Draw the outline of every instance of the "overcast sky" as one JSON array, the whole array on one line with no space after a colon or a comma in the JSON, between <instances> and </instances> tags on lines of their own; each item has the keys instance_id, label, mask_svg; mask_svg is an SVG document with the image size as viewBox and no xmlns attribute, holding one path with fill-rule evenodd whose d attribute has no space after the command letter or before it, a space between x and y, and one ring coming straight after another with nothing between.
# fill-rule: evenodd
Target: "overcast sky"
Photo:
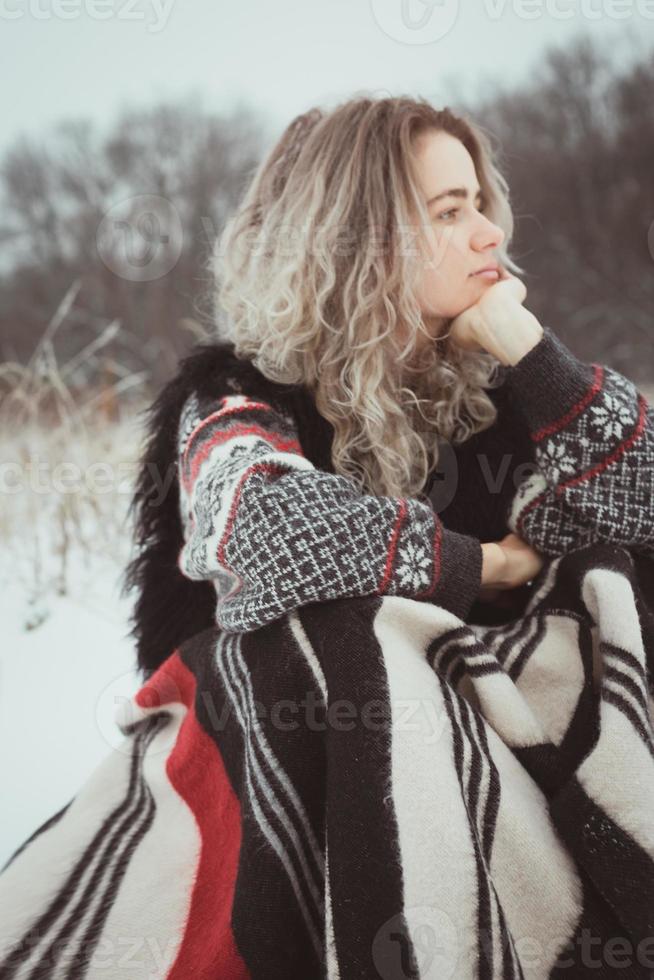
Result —
<instances>
[{"instance_id":1,"label":"overcast sky","mask_svg":"<svg viewBox=\"0 0 654 980\"><path fill-rule=\"evenodd\" d=\"M245 98L266 113L274 130L314 103L330 104L356 91L368 90L390 94L421 94L439 103L454 81L468 94L497 77L510 82L531 76L547 44L562 43L582 32L623 43L628 36L654 36L654 0L428 0L247 0L243 2L218 0L0 0L4 82L0 87L1 151L21 132L47 137L48 126L62 118L83 115L108 125L122 106L143 106L164 96L177 97L202 93L206 107L222 109L237 97Z\"/></svg>"}]
</instances>

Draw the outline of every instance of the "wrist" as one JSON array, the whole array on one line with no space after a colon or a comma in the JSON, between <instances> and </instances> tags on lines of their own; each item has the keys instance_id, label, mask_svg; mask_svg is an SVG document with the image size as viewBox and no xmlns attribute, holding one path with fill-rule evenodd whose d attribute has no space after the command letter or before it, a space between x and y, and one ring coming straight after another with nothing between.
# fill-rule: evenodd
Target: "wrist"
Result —
<instances>
[{"instance_id":1,"label":"wrist","mask_svg":"<svg viewBox=\"0 0 654 980\"><path fill-rule=\"evenodd\" d=\"M541 341L545 332L542 326L534 314L523 308L523 312L518 321L513 321L510 328L497 329L482 323L478 323L476 333L479 343L505 366L514 366Z\"/></svg>"},{"instance_id":2,"label":"wrist","mask_svg":"<svg viewBox=\"0 0 654 980\"><path fill-rule=\"evenodd\" d=\"M481 585L493 584L497 581L506 560L506 557L499 543L495 542L488 542L481 545L482 551Z\"/></svg>"},{"instance_id":3,"label":"wrist","mask_svg":"<svg viewBox=\"0 0 654 980\"><path fill-rule=\"evenodd\" d=\"M535 352L525 357L514 366L507 369L505 373L506 384L519 405L532 433L548 427L562 419L594 391L597 381L597 365L584 362L571 352L550 327L544 326L544 338Z\"/></svg>"}]
</instances>

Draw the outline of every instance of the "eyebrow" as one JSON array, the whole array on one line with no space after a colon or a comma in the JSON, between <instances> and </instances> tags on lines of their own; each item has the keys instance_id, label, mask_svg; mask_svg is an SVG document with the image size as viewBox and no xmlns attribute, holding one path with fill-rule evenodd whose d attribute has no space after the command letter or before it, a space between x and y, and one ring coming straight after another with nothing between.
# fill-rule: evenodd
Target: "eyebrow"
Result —
<instances>
[{"instance_id":1,"label":"eyebrow","mask_svg":"<svg viewBox=\"0 0 654 980\"><path fill-rule=\"evenodd\" d=\"M466 200L468 197L468 192L467 188L461 187L452 188L433 197L427 201L427 207L440 200L447 197L451 197L460 198ZM475 201L480 200L483 195L481 189L479 188L475 196Z\"/></svg>"}]
</instances>

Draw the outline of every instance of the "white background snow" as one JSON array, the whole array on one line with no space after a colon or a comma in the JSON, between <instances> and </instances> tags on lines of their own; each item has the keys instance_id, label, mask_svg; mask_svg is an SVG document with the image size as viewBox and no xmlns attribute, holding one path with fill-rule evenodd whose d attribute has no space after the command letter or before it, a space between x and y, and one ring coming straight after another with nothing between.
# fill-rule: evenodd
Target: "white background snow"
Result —
<instances>
[{"instance_id":1,"label":"white background snow","mask_svg":"<svg viewBox=\"0 0 654 980\"><path fill-rule=\"evenodd\" d=\"M129 601L119 598L117 567L101 564L89 575L84 588L73 596L51 596L41 604L45 620L33 629L25 630L25 620L31 613L22 587L11 581L11 569L6 570L0 595L0 617L3 641L0 656L0 770L3 775L2 825L0 832L0 867L28 835L71 799L99 761L123 739L113 720L120 698L130 697L140 685L134 669L134 643L128 636Z\"/></svg>"}]
</instances>

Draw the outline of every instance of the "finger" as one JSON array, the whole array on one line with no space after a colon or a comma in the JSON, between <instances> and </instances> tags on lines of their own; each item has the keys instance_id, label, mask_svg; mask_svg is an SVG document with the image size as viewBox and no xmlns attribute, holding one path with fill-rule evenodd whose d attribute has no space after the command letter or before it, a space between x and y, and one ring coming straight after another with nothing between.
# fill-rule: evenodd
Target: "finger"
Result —
<instances>
[{"instance_id":1,"label":"finger","mask_svg":"<svg viewBox=\"0 0 654 980\"><path fill-rule=\"evenodd\" d=\"M500 276L499 277L500 281L508 281L514 284L520 284L524 285L521 279L513 273L509 271L506 267L500 264L499 267Z\"/></svg>"},{"instance_id":2,"label":"finger","mask_svg":"<svg viewBox=\"0 0 654 980\"><path fill-rule=\"evenodd\" d=\"M507 288L509 288L513 294L520 298L524 298L526 295L526 288L522 280L515 276L511 276L506 279L507 284Z\"/></svg>"}]
</instances>

